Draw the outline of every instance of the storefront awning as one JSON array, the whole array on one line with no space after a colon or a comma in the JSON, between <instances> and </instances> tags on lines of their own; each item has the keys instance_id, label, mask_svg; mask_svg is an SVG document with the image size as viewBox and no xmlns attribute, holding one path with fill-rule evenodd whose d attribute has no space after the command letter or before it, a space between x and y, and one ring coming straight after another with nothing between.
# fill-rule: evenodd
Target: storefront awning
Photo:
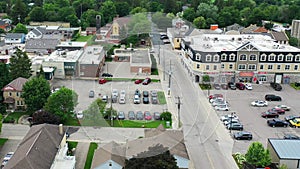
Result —
<instances>
[{"instance_id":1,"label":"storefront awning","mask_svg":"<svg viewBox=\"0 0 300 169\"><path fill-rule=\"evenodd\" d=\"M253 77L254 75L254 73L252 72L240 72L239 75L241 77Z\"/></svg>"}]
</instances>

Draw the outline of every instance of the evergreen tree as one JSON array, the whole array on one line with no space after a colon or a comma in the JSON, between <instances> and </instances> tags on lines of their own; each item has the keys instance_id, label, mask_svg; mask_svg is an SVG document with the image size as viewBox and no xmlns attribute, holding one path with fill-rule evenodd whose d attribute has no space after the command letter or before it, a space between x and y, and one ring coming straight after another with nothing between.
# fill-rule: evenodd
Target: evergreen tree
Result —
<instances>
[{"instance_id":1,"label":"evergreen tree","mask_svg":"<svg viewBox=\"0 0 300 169\"><path fill-rule=\"evenodd\" d=\"M12 79L15 79L19 77L27 78L31 77L32 73L31 68L31 61L28 57L27 53L22 51L19 49L17 49L15 53L11 56L10 61L10 72Z\"/></svg>"}]
</instances>

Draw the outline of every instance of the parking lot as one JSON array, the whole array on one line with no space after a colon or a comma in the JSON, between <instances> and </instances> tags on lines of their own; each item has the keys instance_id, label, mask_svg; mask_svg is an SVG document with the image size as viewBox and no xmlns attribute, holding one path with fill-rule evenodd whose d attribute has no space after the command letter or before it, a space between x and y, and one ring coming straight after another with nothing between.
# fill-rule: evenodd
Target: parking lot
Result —
<instances>
[{"instance_id":1,"label":"parking lot","mask_svg":"<svg viewBox=\"0 0 300 169\"><path fill-rule=\"evenodd\" d=\"M287 105L291 107L291 111L286 111L284 115L280 115L278 119L284 119L285 116L292 115L299 115L300 104L299 103L300 95L300 91L297 91L287 85L283 85L283 91L276 91L268 85L253 84L253 90L214 90L210 91L211 94L215 93L219 93L223 94L224 98L228 101L230 109L229 111L215 111L220 116L234 112L237 114L244 128L244 131L248 131L252 133L253 137L252 141L245 141L235 140L233 152L240 152L244 153L248 150L244 147L248 147L253 141L258 141L266 146L267 138L282 138L286 134L295 134L300 136L300 129L296 128L286 127L288 128L280 127L276 127L272 128L267 125L267 119L261 117L261 113L276 106L277 105L282 104ZM267 94L274 94L278 95L282 97L282 101L268 101L269 105L266 107L254 107L250 105L252 101L259 100L264 100L264 96ZM232 134L236 132L238 131L232 131Z\"/></svg>"}]
</instances>

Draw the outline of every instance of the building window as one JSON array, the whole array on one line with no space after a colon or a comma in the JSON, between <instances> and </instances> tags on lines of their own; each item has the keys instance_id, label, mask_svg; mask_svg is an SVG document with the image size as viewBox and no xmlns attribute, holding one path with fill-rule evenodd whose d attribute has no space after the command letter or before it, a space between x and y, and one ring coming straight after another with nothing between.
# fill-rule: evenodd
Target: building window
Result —
<instances>
[{"instance_id":1,"label":"building window","mask_svg":"<svg viewBox=\"0 0 300 169\"><path fill-rule=\"evenodd\" d=\"M227 57L227 55L226 54L222 54L221 56L221 60L224 61L226 61Z\"/></svg>"},{"instance_id":2,"label":"building window","mask_svg":"<svg viewBox=\"0 0 300 169\"><path fill-rule=\"evenodd\" d=\"M252 54L251 54L249 58L250 61L256 61L256 57L257 59L256 55Z\"/></svg>"},{"instance_id":3,"label":"building window","mask_svg":"<svg viewBox=\"0 0 300 169\"><path fill-rule=\"evenodd\" d=\"M17 105L20 105L19 101L17 101Z\"/></svg>"},{"instance_id":4,"label":"building window","mask_svg":"<svg viewBox=\"0 0 300 169\"><path fill-rule=\"evenodd\" d=\"M9 92L9 96L12 96L12 94L13 93Z\"/></svg>"},{"instance_id":5,"label":"building window","mask_svg":"<svg viewBox=\"0 0 300 169\"><path fill-rule=\"evenodd\" d=\"M231 54L229 58L230 61L234 61L235 59L235 55L233 54Z\"/></svg>"},{"instance_id":6,"label":"building window","mask_svg":"<svg viewBox=\"0 0 300 169\"><path fill-rule=\"evenodd\" d=\"M293 59L292 55L287 55L286 57L286 61L292 61L292 57Z\"/></svg>"},{"instance_id":7,"label":"building window","mask_svg":"<svg viewBox=\"0 0 300 169\"><path fill-rule=\"evenodd\" d=\"M266 82L267 80L266 76L259 76L258 79L260 81Z\"/></svg>"},{"instance_id":8,"label":"building window","mask_svg":"<svg viewBox=\"0 0 300 169\"><path fill-rule=\"evenodd\" d=\"M246 65L244 64L239 64L238 66L238 70L246 70Z\"/></svg>"},{"instance_id":9,"label":"building window","mask_svg":"<svg viewBox=\"0 0 300 169\"><path fill-rule=\"evenodd\" d=\"M285 70L290 70L290 65L285 65Z\"/></svg>"},{"instance_id":10,"label":"building window","mask_svg":"<svg viewBox=\"0 0 300 169\"><path fill-rule=\"evenodd\" d=\"M247 56L245 54L241 54L243 55L240 55L240 61L246 61L247 60Z\"/></svg>"},{"instance_id":11,"label":"building window","mask_svg":"<svg viewBox=\"0 0 300 169\"><path fill-rule=\"evenodd\" d=\"M281 65L277 65L277 70L280 70L281 69Z\"/></svg>"},{"instance_id":12,"label":"building window","mask_svg":"<svg viewBox=\"0 0 300 169\"><path fill-rule=\"evenodd\" d=\"M218 66L216 65L215 64L213 69L216 70L217 70Z\"/></svg>"},{"instance_id":13,"label":"building window","mask_svg":"<svg viewBox=\"0 0 300 169\"><path fill-rule=\"evenodd\" d=\"M214 55L213 60L214 62L218 62L219 60L219 55Z\"/></svg>"},{"instance_id":14,"label":"building window","mask_svg":"<svg viewBox=\"0 0 300 169\"><path fill-rule=\"evenodd\" d=\"M295 57L295 61L298 61L299 63L300 59L300 55L296 55Z\"/></svg>"},{"instance_id":15,"label":"building window","mask_svg":"<svg viewBox=\"0 0 300 169\"><path fill-rule=\"evenodd\" d=\"M200 67L200 64L197 64L197 69L201 68Z\"/></svg>"},{"instance_id":16,"label":"building window","mask_svg":"<svg viewBox=\"0 0 300 169\"><path fill-rule=\"evenodd\" d=\"M16 92L16 96L19 97L19 92Z\"/></svg>"},{"instance_id":17,"label":"building window","mask_svg":"<svg viewBox=\"0 0 300 169\"><path fill-rule=\"evenodd\" d=\"M266 54L262 54L261 57L261 61L266 61Z\"/></svg>"},{"instance_id":18,"label":"building window","mask_svg":"<svg viewBox=\"0 0 300 169\"><path fill-rule=\"evenodd\" d=\"M276 55L273 54L269 55L269 61L275 61L275 56Z\"/></svg>"},{"instance_id":19,"label":"building window","mask_svg":"<svg viewBox=\"0 0 300 169\"><path fill-rule=\"evenodd\" d=\"M273 65L268 65L268 70L272 70L273 69Z\"/></svg>"},{"instance_id":20,"label":"building window","mask_svg":"<svg viewBox=\"0 0 300 169\"><path fill-rule=\"evenodd\" d=\"M206 65L206 70L209 70L209 65Z\"/></svg>"},{"instance_id":21,"label":"building window","mask_svg":"<svg viewBox=\"0 0 300 169\"><path fill-rule=\"evenodd\" d=\"M279 55L278 56L278 61L283 61L283 55L281 54Z\"/></svg>"},{"instance_id":22,"label":"building window","mask_svg":"<svg viewBox=\"0 0 300 169\"><path fill-rule=\"evenodd\" d=\"M249 64L248 66L248 70L256 70L256 65L254 64Z\"/></svg>"},{"instance_id":23,"label":"building window","mask_svg":"<svg viewBox=\"0 0 300 169\"><path fill-rule=\"evenodd\" d=\"M201 56L198 52L196 55L196 60L199 61L200 61Z\"/></svg>"},{"instance_id":24,"label":"building window","mask_svg":"<svg viewBox=\"0 0 300 169\"><path fill-rule=\"evenodd\" d=\"M221 69L224 69L225 65L223 64L221 64Z\"/></svg>"},{"instance_id":25,"label":"building window","mask_svg":"<svg viewBox=\"0 0 300 169\"><path fill-rule=\"evenodd\" d=\"M229 64L229 69L233 69L233 64Z\"/></svg>"},{"instance_id":26,"label":"building window","mask_svg":"<svg viewBox=\"0 0 300 169\"><path fill-rule=\"evenodd\" d=\"M211 55L207 55L206 57L206 61L209 61L207 62L211 61Z\"/></svg>"},{"instance_id":27,"label":"building window","mask_svg":"<svg viewBox=\"0 0 300 169\"><path fill-rule=\"evenodd\" d=\"M294 65L294 70L298 70L299 66L298 65Z\"/></svg>"},{"instance_id":28,"label":"building window","mask_svg":"<svg viewBox=\"0 0 300 169\"><path fill-rule=\"evenodd\" d=\"M264 65L260 65L260 70L263 70L264 69Z\"/></svg>"}]
</instances>

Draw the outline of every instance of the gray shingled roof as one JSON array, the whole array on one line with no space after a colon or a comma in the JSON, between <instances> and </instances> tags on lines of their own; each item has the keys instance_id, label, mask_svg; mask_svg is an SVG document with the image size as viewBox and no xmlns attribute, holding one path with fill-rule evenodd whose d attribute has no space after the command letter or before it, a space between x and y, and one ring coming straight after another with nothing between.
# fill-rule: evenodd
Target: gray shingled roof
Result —
<instances>
[{"instance_id":1,"label":"gray shingled roof","mask_svg":"<svg viewBox=\"0 0 300 169\"><path fill-rule=\"evenodd\" d=\"M59 44L59 40L57 39L30 39L26 42L25 46L25 50L32 49L55 49L55 47Z\"/></svg>"},{"instance_id":2,"label":"gray shingled roof","mask_svg":"<svg viewBox=\"0 0 300 169\"><path fill-rule=\"evenodd\" d=\"M279 157L279 158L284 159L295 159L300 160L300 140L278 139L269 139L268 138L269 142Z\"/></svg>"},{"instance_id":3,"label":"gray shingled roof","mask_svg":"<svg viewBox=\"0 0 300 169\"><path fill-rule=\"evenodd\" d=\"M13 89L17 91L22 91L23 86L28 80L28 79L21 77L15 79L5 86L4 87L4 88L8 86L13 87L11 88L15 88Z\"/></svg>"},{"instance_id":4,"label":"gray shingled roof","mask_svg":"<svg viewBox=\"0 0 300 169\"><path fill-rule=\"evenodd\" d=\"M286 34L285 32L273 32L272 30L271 34L273 38L274 39L278 41L288 41L289 39Z\"/></svg>"},{"instance_id":5,"label":"gray shingled roof","mask_svg":"<svg viewBox=\"0 0 300 169\"><path fill-rule=\"evenodd\" d=\"M37 36L39 36L43 34L37 29L33 29L32 32Z\"/></svg>"},{"instance_id":6,"label":"gray shingled roof","mask_svg":"<svg viewBox=\"0 0 300 169\"><path fill-rule=\"evenodd\" d=\"M13 156L4 168L5 169L49 169L51 166L57 153L60 144L62 140L64 135L59 134L59 125L43 124L40 125L32 126L27 134L19 145Z\"/></svg>"},{"instance_id":7,"label":"gray shingled roof","mask_svg":"<svg viewBox=\"0 0 300 169\"><path fill-rule=\"evenodd\" d=\"M7 33L5 37L6 38L12 39L14 38L17 39L15 38L20 38L26 34L20 33Z\"/></svg>"}]
</instances>

